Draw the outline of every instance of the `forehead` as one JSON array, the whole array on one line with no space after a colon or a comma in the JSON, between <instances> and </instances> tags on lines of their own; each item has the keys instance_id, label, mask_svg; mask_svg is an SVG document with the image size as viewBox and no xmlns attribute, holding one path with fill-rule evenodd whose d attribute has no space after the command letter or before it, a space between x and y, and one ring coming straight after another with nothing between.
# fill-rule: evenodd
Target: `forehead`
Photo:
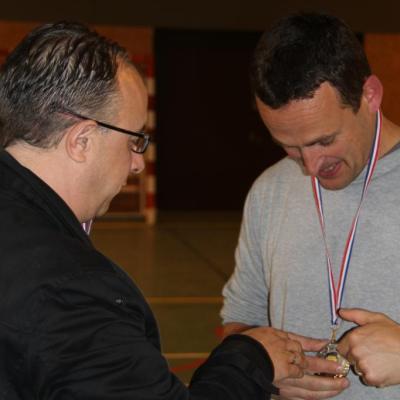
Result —
<instances>
[{"instance_id":1,"label":"forehead","mask_svg":"<svg viewBox=\"0 0 400 400\"><path fill-rule=\"evenodd\" d=\"M344 114L349 111L348 107L343 106L340 96L337 90L327 83L323 83L316 91L313 97L299 100L294 100L283 106L277 109L273 109L265 105L262 101L257 98L256 101L258 110L263 121L269 130L272 136L283 143L287 143L287 141L296 138L307 136L307 139L317 138L318 136L332 134L341 126Z\"/></svg>"},{"instance_id":2,"label":"forehead","mask_svg":"<svg viewBox=\"0 0 400 400\"><path fill-rule=\"evenodd\" d=\"M147 115L147 105L148 99L147 90L144 82L142 78L135 68L129 65L120 65L118 69L117 76L119 92L120 116L122 118L128 117L133 118L140 124L143 126Z\"/></svg>"}]
</instances>

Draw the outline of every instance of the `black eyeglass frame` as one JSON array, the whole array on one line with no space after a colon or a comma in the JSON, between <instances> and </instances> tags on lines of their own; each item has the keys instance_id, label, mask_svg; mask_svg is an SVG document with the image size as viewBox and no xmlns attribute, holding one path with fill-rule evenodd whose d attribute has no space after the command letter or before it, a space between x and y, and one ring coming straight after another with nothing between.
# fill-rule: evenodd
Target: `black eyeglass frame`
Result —
<instances>
[{"instance_id":1,"label":"black eyeglass frame","mask_svg":"<svg viewBox=\"0 0 400 400\"><path fill-rule=\"evenodd\" d=\"M140 138L144 140L143 149L139 151L132 148L131 150L136 153L142 154L146 151L151 139L150 135L143 132L138 132L132 131L109 124L80 114L70 110L66 109L61 112L77 117L81 119L87 120L91 120L95 122L100 126L109 129L132 136Z\"/></svg>"}]
</instances>

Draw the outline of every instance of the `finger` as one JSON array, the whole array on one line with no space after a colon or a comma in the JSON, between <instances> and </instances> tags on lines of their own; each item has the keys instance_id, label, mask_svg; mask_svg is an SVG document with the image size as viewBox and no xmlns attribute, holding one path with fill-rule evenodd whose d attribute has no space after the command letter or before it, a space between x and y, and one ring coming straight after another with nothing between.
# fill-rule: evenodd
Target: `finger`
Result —
<instances>
[{"instance_id":1,"label":"finger","mask_svg":"<svg viewBox=\"0 0 400 400\"><path fill-rule=\"evenodd\" d=\"M297 365L293 364L289 364L288 373L288 377L291 378L296 378L294 379L302 378L304 375L304 369Z\"/></svg>"},{"instance_id":2,"label":"finger","mask_svg":"<svg viewBox=\"0 0 400 400\"><path fill-rule=\"evenodd\" d=\"M302 345L298 341L294 340L287 340L286 345L286 349L289 351L293 352L302 353L303 351Z\"/></svg>"},{"instance_id":3,"label":"finger","mask_svg":"<svg viewBox=\"0 0 400 400\"><path fill-rule=\"evenodd\" d=\"M288 333L289 338L296 341L300 343L304 351L318 351L326 345L329 341L330 340L324 339L317 339L300 335L292 333Z\"/></svg>"},{"instance_id":4,"label":"finger","mask_svg":"<svg viewBox=\"0 0 400 400\"><path fill-rule=\"evenodd\" d=\"M364 309L353 308L351 309L340 309L339 314L341 318L347 321L353 322L356 324L361 326L369 323L378 322L387 319L385 315L381 313L372 312Z\"/></svg>"},{"instance_id":5,"label":"finger","mask_svg":"<svg viewBox=\"0 0 400 400\"><path fill-rule=\"evenodd\" d=\"M306 360L305 362L305 357L298 353L291 353L289 357L290 358L288 366L288 377L291 378L300 378L304 376L304 370L307 365Z\"/></svg>"},{"instance_id":6,"label":"finger","mask_svg":"<svg viewBox=\"0 0 400 400\"><path fill-rule=\"evenodd\" d=\"M289 337L288 333L285 331L279 330L281 329L272 328L268 327L267 329L273 329L274 334L279 337L283 339L288 339Z\"/></svg>"},{"instance_id":7,"label":"finger","mask_svg":"<svg viewBox=\"0 0 400 400\"><path fill-rule=\"evenodd\" d=\"M320 373L335 374L339 372L341 372L342 368L339 364L333 361L327 360L323 358L312 356L306 356L307 361L308 365L307 370L312 373Z\"/></svg>"},{"instance_id":8,"label":"finger","mask_svg":"<svg viewBox=\"0 0 400 400\"><path fill-rule=\"evenodd\" d=\"M303 369L307 368L308 364L306 357L302 352L294 352L290 351L288 356L288 360L289 364L292 364L297 366Z\"/></svg>"},{"instance_id":9,"label":"finger","mask_svg":"<svg viewBox=\"0 0 400 400\"><path fill-rule=\"evenodd\" d=\"M323 391L338 391L342 390L349 385L349 381L345 378L335 379L328 377L323 377L312 375L304 375L304 377L300 379L296 379L288 378L283 380L276 386L280 387L288 386L300 388L314 392Z\"/></svg>"},{"instance_id":10,"label":"finger","mask_svg":"<svg viewBox=\"0 0 400 400\"><path fill-rule=\"evenodd\" d=\"M275 363L275 381L281 381L282 379L293 378L301 378L304 374L307 364L304 354L296 352L288 352L281 353L281 357L279 365ZM286 358L282 358L283 353Z\"/></svg>"},{"instance_id":11,"label":"finger","mask_svg":"<svg viewBox=\"0 0 400 400\"><path fill-rule=\"evenodd\" d=\"M286 387L284 388L280 388L280 399L285 400L302 400L306 399L321 400L331 398L337 396L345 389L326 391L311 391L306 389L294 387Z\"/></svg>"}]
</instances>

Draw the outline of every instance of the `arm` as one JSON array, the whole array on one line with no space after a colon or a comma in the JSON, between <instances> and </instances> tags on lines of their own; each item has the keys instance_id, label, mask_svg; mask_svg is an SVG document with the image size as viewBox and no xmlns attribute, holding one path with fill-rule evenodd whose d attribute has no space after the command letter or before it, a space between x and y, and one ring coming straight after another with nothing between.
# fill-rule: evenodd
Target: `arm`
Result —
<instances>
[{"instance_id":1,"label":"arm","mask_svg":"<svg viewBox=\"0 0 400 400\"><path fill-rule=\"evenodd\" d=\"M269 325L267 318L269 283L264 273L264 263L266 262L261 249L265 248L266 239L265 227L268 221L265 220L265 207L258 198L253 187L247 199L238 245L235 256L236 263L234 274L225 287L223 292L225 299L223 308L221 312L224 322L224 335L241 332L255 325ZM338 366L334 363L314 357L308 355L307 360L309 365L305 375L302 379L283 379L275 383L281 390L282 398L293 399L305 399L309 398L322 399L337 395L350 384L346 378L340 380L313 375L317 373L335 373ZM318 346L311 351L317 351L321 349L325 342L320 342ZM261 216L259 210L263 210Z\"/></svg>"},{"instance_id":2,"label":"arm","mask_svg":"<svg viewBox=\"0 0 400 400\"><path fill-rule=\"evenodd\" d=\"M243 215L243 219L237 245L235 252L235 267L234 272L229 280L223 289L224 303L221 312L221 316L225 326L230 323L240 323L247 326L267 326L269 323L267 316L269 284L268 279L264 273L264 263L263 250L265 246L265 238L266 232L264 228L266 223L264 214L259 211L265 208L259 205L262 201L257 184L255 184L247 197Z\"/></svg>"},{"instance_id":3,"label":"arm","mask_svg":"<svg viewBox=\"0 0 400 400\"><path fill-rule=\"evenodd\" d=\"M341 309L340 316L345 320L355 323L360 326L351 330L341 339L338 349L355 367L364 383L368 385L380 387L392 385L400 384L400 325L382 313L377 313L359 309Z\"/></svg>"},{"instance_id":4,"label":"arm","mask_svg":"<svg viewBox=\"0 0 400 400\"><path fill-rule=\"evenodd\" d=\"M244 332L228 336L218 348L214 350L207 362L194 374L191 387L197 393L201 392L205 399L213 398L211 389L216 386L220 388L221 394L214 397L218 399L233 398L244 399L264 399L266 395L271 393L278 394L278 390L271 383L275 377L279 379L288 376L295 378L303 375L303 370L306 365L305 358L299 343L290 339L286 333L270 328L255 328ZM263 388L258 397L257 393L248 391L254 386L254 382L258 383L259 388ZM229 376L226 367L226 363L236 366L236 372L232 369ZM244 382L244 377L253 379L253 386L248 381L237 386L238 381ZM207 377L216 377L215 366L219 367L218 378L210 381ZM248 357L249 344L253 347L251 357ZM199 382L203 384L198 390L196 386ZM229 393L229 397L224 397L222 393Z\"/></svg>"},{"instance_id":5,"label":"arm","mask_svg":"<svg viewBox=\"0 0 400 400\"><path fill-rule=\"evenodd\" d=\"M288 338L265 328L258 328L239 337L230 337L215 349L203 366L196 372L189 388L184 385L170 372L167 364L160 351L157 333L153 316L144 300L136 289L114 275L96 271L92 273L84 273L67 280L60 280L60 285L48 285L40 294L41 303L38 308L37 330L31 339L26 366L32 387L32 397L44 400L56 400L73 398L77 400L139 399L182 400L232 400L247 398L264 400L274 389L271 383L275 376L301 376L305 360L300 348ZM266 351L266 347L272 347L271 358ZM278 363L275 372L271 360ZM293 350L300 350L295 358Z\"/></svg>"}]
</instances>

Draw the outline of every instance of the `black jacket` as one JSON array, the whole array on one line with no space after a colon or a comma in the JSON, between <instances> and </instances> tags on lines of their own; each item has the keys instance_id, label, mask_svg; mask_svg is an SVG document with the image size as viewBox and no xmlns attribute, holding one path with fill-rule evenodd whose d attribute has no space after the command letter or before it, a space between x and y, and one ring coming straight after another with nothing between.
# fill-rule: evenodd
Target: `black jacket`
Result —
<instances>
[{"instance_id":1,"label":"black jacket","mask_svg":"<svg viewBox=\"0 0 400 400\"><path fill-rule=\"evenodd\" d=\"M55 192L36 176L18 163L4 150L0 155L0 382L0 399L15 400L73 400L204 399L265 399L272 390L273 366L263 347L251 338L241 335L233 335L215 349L205 363L195 373L188 389L169 370L166 360L162 357L158 331L154 317L141 292L123 271L95 249L71 210Z\"/></svg>"}]
</instances>

